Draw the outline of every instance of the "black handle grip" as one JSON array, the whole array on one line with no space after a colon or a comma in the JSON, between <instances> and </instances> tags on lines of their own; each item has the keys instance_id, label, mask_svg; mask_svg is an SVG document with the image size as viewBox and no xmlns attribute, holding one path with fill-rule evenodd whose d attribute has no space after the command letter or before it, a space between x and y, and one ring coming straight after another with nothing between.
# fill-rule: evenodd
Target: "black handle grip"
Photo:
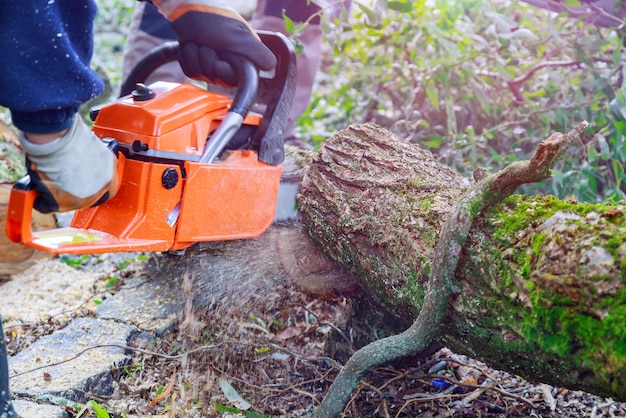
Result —
<instances>
[{"instance_id":1,"label":"black handle grip","mask_svg":"<svg viewBox=\"0 0 626 418\"><path fill-rule=\"evenodd\" d=\"M296 55L293 45L289 39L280 33L257 31L262 41L274 54L278 60L278 64L273 74L252 77L252 69L256 73L253 65L245 64L238 74L240 80L254 80L258 85L258 90L255 101L266 106L261 123L254 133L252 143L259 151L259 159L264 162L273 165L282 163L284 156L283 135L295 94L296 66ZM136 83L143 81L155 70L163 64L176 60L179 46L178 42L168 42L154 49L139 62L122 85L121 96L129 95L135 88ZM240 105L238 97L234 100L232 108L238 113L250 107L247 103L249 97L243 97ZM236 95L254 96L251 90L256 90L256 85L252 89L240 86Z\"/></svg>"}]
</instances>

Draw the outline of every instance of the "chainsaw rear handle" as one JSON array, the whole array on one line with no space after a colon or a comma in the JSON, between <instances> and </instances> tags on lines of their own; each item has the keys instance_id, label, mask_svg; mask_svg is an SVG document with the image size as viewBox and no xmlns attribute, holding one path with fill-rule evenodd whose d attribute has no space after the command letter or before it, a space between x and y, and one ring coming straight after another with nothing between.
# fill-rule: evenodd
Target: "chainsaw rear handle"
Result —
<instances>
[{"instance_id":1,"label":"chainsaw rear handle","mask_svg":"<svg viewBox=\"0 0 626 418\"><path fill-rule=\"evenodd\" d=\"M252 140L253 147L258 150L259 160L271 165L280 165L284 159L284 148L283 139L292 104L295 96L296 76L296 56L293 44L286 36L278 32L256 31L263 43L270 49L277 59L277 65L273 74L260 73L256 103L266 106L261 123L256 130ZM177 60L178 42L168 42L154 49L136 65L122 85L121 96L129 95L133 90L137 82L143 81L155 70L161 65Z\"/></svg>"},{"instance_id":2,"label":"chainsaw rear handle","mask_svg":"<svg viewBox=\"0 0 626 418\"><path fill-rule=\"evenodd\" d=\"M259 85L258 72L254 64L250 61L234 53L222 54L228 63L232 65L240 80L235 97L229 111L240 115L245 118L253 105Z\"/></svg>"},{"instance_id":3,"label":"chainsaw rear handle","mask_svg":"<svg viewBox=\"0 0 626 418\"><path fill-rule=\"evenodd\" d=\"M131 94L135 87L136 83L145 81L148 76L158 68L163 65L176 60L179 48L178 42L172 41L160 45L154 48L137 63L131 71L127 78L122 83L120 91L120 97L121 97Z\"/></svg>"},{"instance_id":4,"label":"chainsaw rear handle","mask_svg":"<svg viewBox=\"0 0 626 418\"><path fill-rule=\"evenodd\" d=\"M258 71L252 62L236 54L225 52L220 52L220 58L228 62L234 69L240 81L230 110L240 115L245 119L254 101L258 87ZM137 83L142 82L153 72L158 68L163 65L176 60L179 52L180 46L178 42L172 40L154 48L137 63L125 81L122 83L120 97L125 96L132 93Z\"/></svg>"}]
</instances>

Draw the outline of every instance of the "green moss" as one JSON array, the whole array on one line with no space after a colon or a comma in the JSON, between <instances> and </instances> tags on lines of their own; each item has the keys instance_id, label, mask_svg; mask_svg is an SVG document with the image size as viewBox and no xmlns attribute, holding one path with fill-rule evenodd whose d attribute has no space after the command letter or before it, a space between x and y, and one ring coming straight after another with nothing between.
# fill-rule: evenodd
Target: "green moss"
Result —
<instances>
[{"instance_id":1,"label":"green moss","mask_svg":"<svg viewBox=\"0 0 626 418\"><path fill-rule=\"evenodd\" d=\"M606 243L606 247L609 252L614 256L619 256L619 250L620 246L626 242L625 239L626 237L617 235L619 236L613 236L608 239Z\"/></svg>"},{"instance_id":2,"label":"green moss","mask_svg":"<svg viewBox=\"0 0 626 418\"><path fill-rule=\"evenodd\" d=\"M623 384L626 379L626 370L622 367L626 360L626 330L623 326L626 321L626 307L617 300L612 301L605 318L599 319L580 312L573 306L550 306L544 301L553 297L539 290L531 293L532 309L521 310L522 318L508 314L507 302L500 301L482 307L491 313L484 317L479 324L475 323L458 331L462 340L474 346L480 345L481 356L487 360L491 355L502 365L514 370L518 365L520 358L525 358L525 362L534 361L539 369L553 370L555 382L564 383L563 378L573 379L570 384L581 384L608 388L607 392L625 394ZM563 363L547 364L542 362L544 358L551 358L544 353L554 353ZM569 369L569 373L559 376L558 373L562 368ZM479 304L485 304L486 300L480 300ZM580 375L570 372L576 369ZM590 369L593 373L584 373ZM502 333L493 332L501 329ZM509 334L508 339L503 336Z\"/></svg>"},{"instance_id":3,"label":"green moss","mask_svg":"<svg viewBox=\"0 0 626 418\"><path fill-rule=\"evenodd\" d=\"M626 259L620 255L620 248L626 240L626 230L620 227L624 224L624 215L603 216L616 208L615 204L584 204L561 201L552 196L523 196L515 195L489 210L482 219L482 228L487 234L493 247L484 250L490 252L491 272L495 272L498 282L490 286L509 298L484 298L479 301L490 314L480 317L480 310L475 314L482 319L472 327L461 331L464 335L463 339L482 338L483 345L493 346L494 358L501 362L503 353L510 352L533 359L535 353L547 352L556 354L564 364L537 364L546 370L564 367L580 371L584 384L596 387L607 387L614 393L626 394L623 387L626 380L626 327L626 289L621 286L615 296L598 295L594 286L582 289L577 295L568 284L567 277L555 278L562 281L560 288L569 290L563 293L537 284L530 277L546 243L568 238L557 234L537 233L535 227L559 211L575 214L583 218L593 212L602 218L597 222L589 222L585 219L571 221L576 234L593 237L584 246L600 246L614 256L622 278L626 283ZM519 290L511 278L514 274L521 280L531 308L520 309L520 301L516 296ZM610 282L614 277L600 276L585 279ZM492 332L498 329L509 338ZM512 316L507 312L517 312L520 316ZM542 280L551 279L543 272ZM520 337L511 339L517 333ZM516 366L511 362L512 370Z\"/></svg>"},{"instance_id":4,"label":"green moss","mask_svg":"<svg viewBox=\"0 0 626 418\"><path fill-rule=\"evenodd\" d=\"M544 242L548 235L547 233L540 233L536 235L535 235L532 240L532 249L533 253L536 257L540 255L540 250Z\"/></svg>"},{"instance_id":5,"label":"green moss","mask_svg":"<svg viewBox=\"0 0 626 418\"><path fill-rule=\"evenodd\" d=\"M523 237L524 232L535 226L539 222L549 218L559 211L575 214L582 218L593 212L599 216L605 213L609 213L616 208L616 204L591 204L562 201L553 196L530 196L514 195L492 208L485 216L485 223L492 238L500 248L514 247ZM620 248L626 240L626 229L615 228L611 232L611 236L606 239L606 227L598 227L595 223L576 220L569 220L568 224L577 225L581 233L591 233L598 236L596 244L607 250L614 257L616 264L620 266L621 276L626 283L626 262L620 254ZM530 245L533 255L514 249L514 263L520 266L520 273L523 278L528 278L531 268L531 255L538 256L548 234L540 233L532 236ZM623 213L618 213L613 216L602 217L603 225L618 226L625 222ZM550 239L557 240L563 239L560 235L554 235Z\"/></svg>"},{"instance_id":6,"label":"green moss","mask_svg":"<svg viewBox=\"0 0 626 418\"><path fill-rule=\"evenodd\" d=\"M501 272L498 276L498 287L504 290L504 295L516 290L515 285L513 279L511 270L508 265L503 259L502 252L498 249L494 249L490 252L492 257L485 257L484 260L490 260L496 267L498 272Z\"/></svg>"},{"instance_id":7,"label":"green moss","mask_svg":"<svg viewBox=\"0 0 626 418\"><path fill-rule=\"evenodd\" d=\"M568 359L571 364L580 365L581 370L587 368L594 370L594 376L599 377L606 376L621 377L615 381L604 382L617 392L619 388L615 386L626 379L626 371L622 368L626 360L626 329L623 325L626 321L626 308L621 301L614 300L610 301L605 300L603 304L607 305L606 316L602 319L595 318L585 313L578 312L575 308L566 306L556 306L544 302L550 300L555 303L554 297L542 291L535 291L531 296L533 306L531 311L524 316L520 332L526 341L531 341L539 346L544 350L555 353Z\"/></svg>"},{"instance_id":8,"label":"green moss","mask_svg":"<svg viewBox=\"0 0 626 418\"><path fill-rule=\"evenodd\" d=\"M473 199L470 203L469 213L471 218L475 218L483 209L484 203L484 198L482 199Z\"/></svg>"},{"instance_id":9,"label":"green moss","mask_svg":"<svg viewBox=\"0 0 626 418\"><path fill-rule=\"evenodd\" d=\"M582 217L587 215L592 212L603 213L615 208L615 205L609 204L591 204L563 201L551 195L541 196L512 195L502 203L494 206L489 212L487 216L497 222L498 226L495 232L501 237L505 237L511 234L525 229L534 221L541 219L546 219L553 215L559 211L574 213ZM607 218L612 222L617 223L619 218L623 219L623 215L618 215L612 218Z\"/></svg>"},{"instance_id":10,"label":"green moss","mask_svg":"<svg viewBox=\"0 0 626 418\"><path fill-rule=\"evenodd\" d=\"M415 177L406 181L406 185L410 187L419 189L420 188L424 186L425 184L424 178L420 177Z\"/></svg>"},{"instance_id":11,"label":"green moss","mask_svg":"<svg viewBox=\"0 0 626 418\"><path fill-rule=\"evenodd\" d=\"M434 200L434 196L430 195L430 196L424 198L420 200L420 209L423 214L427 213L428 211L432 206Z\"/></svg>"},{"instance_id":12,"label":"green moss","mask_svg":"<svg viewBox=\"0 0 626 418\"><path fill-rule=\"evenodd\" d=\"M420 307L422 306L425 296L426 282L424 282L424 278L419 275L415 274L410 274L406 283L397 293L399 298L407 300L411 305L415 307L415 314L419 313ZM420 280L422 281L420 284Z\"/></svg>"}]
</instances>

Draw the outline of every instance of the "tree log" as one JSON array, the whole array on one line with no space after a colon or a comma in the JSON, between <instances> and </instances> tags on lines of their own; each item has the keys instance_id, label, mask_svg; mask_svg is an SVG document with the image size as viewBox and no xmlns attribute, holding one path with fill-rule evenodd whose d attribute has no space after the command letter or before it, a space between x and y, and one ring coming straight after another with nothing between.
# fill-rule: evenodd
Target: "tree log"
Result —
<instances>
[{"instance_id":1,"label":"tree log","mask_svg":"<svg viewBox=\"0 0 626 418\"><path fill-rule=\"evenodd\" d=\"M490 209L475 221L456 270L457 289L450 301L448 314L437 340L457 352L470 355L495 367L513 372L528 379L586 391L620 400L626 399L626 333L623 326L626 321L626 226L624 222L625 204L584 204L561 201L553 197L516 195ZM299 208L306 231L320 249L359 281L363 290L403 327L408 327L420 311L431 267L434 248L444 219L454 201L471 183L439 163L429 152L406 142L375 126L352 126L329 139L308 169L302 186Z\"/></svg>"}]
</instances>

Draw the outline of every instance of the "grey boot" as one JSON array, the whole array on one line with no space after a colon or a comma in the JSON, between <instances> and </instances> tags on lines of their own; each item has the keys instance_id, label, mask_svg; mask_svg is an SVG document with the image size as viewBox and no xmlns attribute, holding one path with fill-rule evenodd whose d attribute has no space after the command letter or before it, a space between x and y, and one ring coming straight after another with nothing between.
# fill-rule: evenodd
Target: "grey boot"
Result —
<instances>
[{"instance_id":1,"label":"grey boot","mask_svg":"<svg viewBox=\"0 0 626 418\"><path fill-rule=\"evenodd\" d=\"M18 418L18 417L13 408L9 390L9 371L8 369L6 343L2 325L2 321L0 319L0 418Z\"/></svg>"}]
</instances>

